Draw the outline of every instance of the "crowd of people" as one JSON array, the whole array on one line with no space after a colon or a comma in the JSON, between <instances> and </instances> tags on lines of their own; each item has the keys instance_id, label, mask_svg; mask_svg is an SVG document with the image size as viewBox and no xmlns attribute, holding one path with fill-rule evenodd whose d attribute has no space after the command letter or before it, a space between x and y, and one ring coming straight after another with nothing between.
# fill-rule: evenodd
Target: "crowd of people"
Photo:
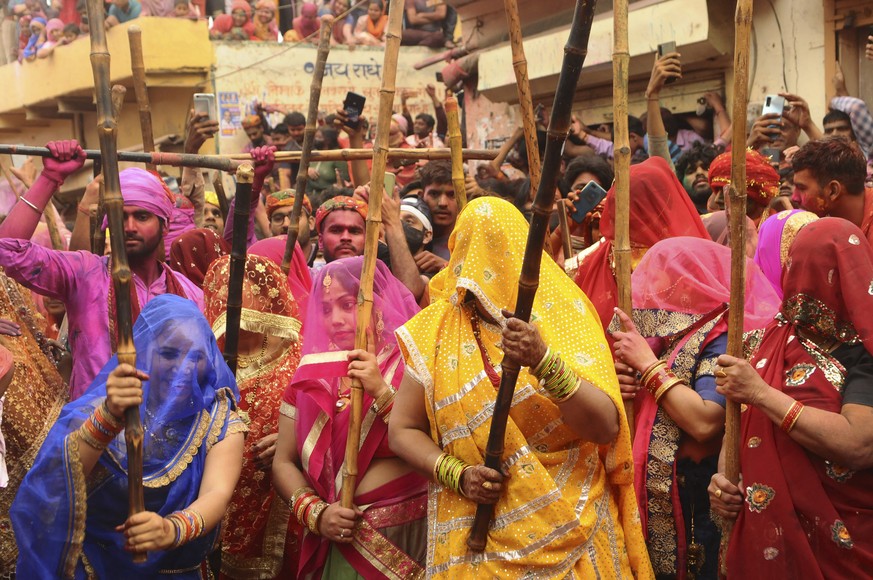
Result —
<instances>
[{"instance_id":1,"label":"crowd of people","mask_svg":"<svg viewBox=\"0 0 873 580\"><path fill-rule=\"evenodd\" d=\"M630 199L633 310L621 311L614 267L616 202L611 130L573 119L530 323L513 316L531 212L529 168L520 129L505 142L494 161L466 165L466 207L459 207L449 161L389 160L397 184L383 193L380 223L368 220L371 161L322 161L307 168L305 193L295 191L300 164L275 159L278 150L300 150L306 118L292 110L274 127L261 112L243 120L255 174L247 224L200 169L184 168L180 180L135 167L120 173L124 242L131 273L130 297L136 365L119 363L119 313L98 205L101 176L88 185L71 225L58 220L62 249L49 240L43 211L65 179L83 167L85 157L77 141L52 141L39 175L22 175L27 188L0 224L0 487L0 574L22 577L343 578L493 577L736 578L861 578L873 567L868 489L873 469L873 327L868 308L873 308L873 119L865 101L848 95L840 75L821 131L802 97L784 92L785 111L755 119L747 143L730 143L731 123L719 94L702 94L699 111L679 118L660 106L659 95L668 79L682 77L679 53L655 58L644 116L628 118L631 150ZM746 304L731 304L730 148L746 149ZM391 148L437 147L446 139L446 116L435 87L427 87L435 112L411 117L404 94L388 128ZM124 416L134 406L144 422L144 512L127 516L128 456ZM504 360L520 366L498 470L483 465ZM246 239L235 375L222 356L229 333L230 243L237 231ZM320 117L315 149L372 147L371 122L352 125L343 109ZM358 329L366 233L380 227L370 323ZM741 404L739 483L725 477L725 402ZM250 24L248 4L228 14L231 34L269 32L276 9L261 0ZM191 110L184 150L194 153L219 130L219 123ZM495 507L483 552L471 551L467 544L478 503ZM745 358L726 355L729 311L744 309ZM591 181L609 192L562 231L556 211L574 211ZM281 269L294 202L303 197L290 267ZM362 388L363 416L359 423L350 412L354 389ZM351 508L340 501L349 475L356 482ZM374 1L363 32L379 31Z\"/></svg>"},{"instance_id":2,"label":"crowd of people","mask_svg":"<svg viewBox=\"0 0 873 580\"><path fill-rule=\"evenodd\" d=\"M208 21L210 38L215 40L293 42L318 43L319 16L330 14L336 18L331 37L331 44L385 46L388 4L383 0L360 0L353 4L348 0L330 0L326 2L293 2L281 8L294 12L287 29L280 30L279 7L276 0L233 0L229 2L208 0L113 0L106 2L105 23L106 29L146 16ZM0 27L0 65L50 57L57 48L89 34L89 17L84 0L55 0L49 4L46 0L10 0L0 11L3 17ZM432 48L455 47L458 20L456 11L442 1L406 0L404 7L402 44L427 46Z\"/></svg>"}]
</instances>

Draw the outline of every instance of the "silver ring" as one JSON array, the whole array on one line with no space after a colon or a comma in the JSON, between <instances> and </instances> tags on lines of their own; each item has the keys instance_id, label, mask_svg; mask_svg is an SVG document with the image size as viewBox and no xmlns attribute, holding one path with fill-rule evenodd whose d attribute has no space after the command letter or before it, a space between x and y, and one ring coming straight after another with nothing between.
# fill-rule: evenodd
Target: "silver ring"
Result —
<instances>
[{"instance_id":1,"label":"silver ring","mask_svg":"<svg viewBox=\"0 0 873 580\"><path fill-rule=\"evenodd\" d=\"M342 528L339 535L341 539L346 537L345 536L346 530Z\"/></svg>"}]
</instances>

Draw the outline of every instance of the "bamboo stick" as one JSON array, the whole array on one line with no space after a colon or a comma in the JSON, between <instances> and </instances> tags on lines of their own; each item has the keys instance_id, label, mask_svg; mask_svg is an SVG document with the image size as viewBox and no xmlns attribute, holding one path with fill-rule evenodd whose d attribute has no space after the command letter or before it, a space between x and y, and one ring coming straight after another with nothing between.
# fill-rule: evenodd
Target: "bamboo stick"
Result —
<instances>
[{"instance_id":1,"label":"bamboo stick","mask_svg":"<svg viewBox=\"0 0 873 580\"><path fill-rule=\"evenodd\" d=\"M105 186L102 182L98 189L98 199L96 207L94 211L90 213L89 219L91 248L91 252L99 256L103 256L105 251L106 239L106 233L101 227L104 213L105 191ZM95 178L102 173L102 158L99 157L93 160L92 174Z\"/></svg>"},{"instance_id":2,"label":"bamboo stick","mask_svg":"<svg viewBox=\"0 0 873 580\"><path fill-rule=\"evenodd\" d=\"M212 183L219 203L219 207L222 215L222 219L226 222L229 211L229 207L222 179L222 175L220 172L216 172L213 176Z\"/></svg>"},{"instance_id":3,"label":"bamboo stick","mask_svg":"<svg viewBox=\"0 0 873 580\"><path fill-rule=\"evenodd\" d=\"M514 316L524 321L529 321L538 283L545 236L554 201L554 196L561 160L561 152L569 129L573 98L586 55L596 0L577 0L573 19L551 112L544 159L541 175L546 177L540 181L532 209L533 214L527 240L518 287L518 296ZM520 366L517 362L505 356L502 365L502 377L496 400L485 456L485 467L501 470L505 431ZM485 549L489 525L494 513L494 504L479 504L467 544L472 551L481 552Z\"/></svg>"},{"instance_id":4,"label":"bamboo stick","mask_svg":"<svg viewBox=\"0 0 873 580\"><path fill-rule=\"evenodd\" d=\"M744 147L737 146L732 149L731 183L729 188L731 248L732 252L730 309L728 315L728 339L727 354L743 359L743 332L746 276L746 256L745 252L746 238L745 220L746 216L746 153ZM752 16L752 0L738 0L735 16L734 88L733 101L733 143L738 144L746 143L746 111L748 99L749 47ZM739 404L728 400L726 406L725 445L725 477L735 485L739 483L740 409ZM732 524L728 522L722 536L725 543L729 541Z\"/></svg>"},{"instance_id":5,"label":"bamboo stick","mask_svg":"<svg viewBox=\"0 0 873 580\"><path fill-rule=\"evenodd\" d=\"M132 75L134 88L139 112L143 147L143 151L154 151L155 147L148 90L146 83L141 28L135 24L128 28ZM156 166L150 163L145 165L148 170L156 171Z\"/></svg>"},{"instance_id":6,"label":"bamboo stick","mask_svg":"<svg viewBox=\"0 0 873 580\"><path fill-rule=\"evenodd\" d=\"M125 248L123 228L123 203L119 180L117 150L117 126L112 107L112 92L110 88L110 59L104 26L104 8L102 0L87 0L87 10L91 24L91 60L97 100L98 128L105 186L105 205L109 220L112 248L112 278L116 303L117 352L119 364L136 365L136 353L133 341L130 297L131 271L129 267ZM132 406L125 410L125 438L127 443L129 515L144 511L143 480L143 431L138 406ZM134 562L144 562L147 554L137 551L133 556Z\"/></svg>"},{"instance_id":7,"label":"bamboo stick","mask_svg":"<svg viewBox=\"0 0 873 580\"><path fill-rule=\"evenodd\" d=\"M539 150L537 139L536 121L530 89L527 62L524 49L517 0L503 0L508 23L513 69L515 74L517 91L522 119L529 168L531 196L538 190L541 174Z\"/></svg>"},{"instance_id":8,"label":"bamboo stick","mask_svg":"<svg viewBox=\"0 0 873 580\"><path fill-rule=\"evenodd\" d=\"M197 167L225 171L235 171L242 161L251 161L251 154L215 155L208 155L160 152L117 152L118 161L130 163L147 163L180 167ZM389 148L386 155L390 160L401 159L428 160L451 159L451 151L447 148L423 148L419 149ZM371 159L373 153L372 149L340 149L336 150L317 150L311 152L310 161L346 161ZM0 154L18 154L45 157L52 155L47 148L4 144L0 144ZM463 154L464 160L493 160L499 151L489 149L464 149ZM282 151L275 154L275 161L280 162L301 160L302 151ZM98 150L85 150L86 158L96 160L102 155Z\"/></svg>"},{"instance_id":9,"label":"bamboo stick","mask_svg":"<svg viewBox=\"0 0 873 580\"><path fill-rule=\"evenodd\" d=\"M629 177L631 152L629 144L628 119L628 70L630 61L628 43L628 0L614 0L614 30L613 75L614 90L613 113L615 138L614 157L615 179L615 241L614 250L616 279L618 291L618 306L630 316L633 308L632 300L631 275L632 257L631 253L629 224L630 218L630 206ZM625 401L624 405L632 437L634 432L634 409L632 401Z\"/></svg>"},{"instance_id":10,"label":"bamboo stick","mask_svg":"<svg viewBox=\"0 0 873 580\"><path fill-rule=\"evenodd\" d=\"M449 90L445 100L444 106L448 124L448 138L451 154L451 167L453 187L458 205L459 211L463 210L467 202L465 178L463 165L462 144L462 137L460 125L459 110L459 104L457 99Z\"/></svg>"},{"instance_id":11,"label":"bamboo stick","mask_svg":"<svg viewBox=\"0 0 873 580\"><path fill-rule=\"evenodd\" d=\"M286 275L289 271L294 248L297 243L299 232L299 219L302 211L304 198L308 181L308 171L311 160L323 79L326 62L330 49L330 41L334 19L331 15L326 15L321 18L320 34L315 66L310 87L310 97L303 141L300 153L300 163L297 175L295 196L290 219L290 223L281 268Z\"/></svg>"},{"instance_id":12,"label":"bamboo stick","mask_svg":"<svg viewBox=\"0 0 873 580\"><path fill-rule=\"evenodd\" d=\"M236 374L238 357L238 344L241 316L243 280L245 269L248 231L247 227L236 227L233 234L229 272L224 357L232 373ZM236 173L236 180L237 184L234 217L234 224L248 224L254 172L252 165L247 163L240 166Z\"/></svg>"},{"instance_id":13,"label":"bamboo stick","mask_svg":"<svg viewBox=\"0 0 873 580\"><path fill-rule=\"evenodd\" d=\"M370 325L373 302L373 288L378 240L381 227L381 207L384 190L384 177L387 161L388 138L396 85L397 61L399 50L403 11L403 0L391 0L388 20L376 136L374 145L364 253L364 260L358 297L355 343L355 348L367 350L368 344L367 332ZM351 387L350 420L343 467L343 481L341 495L341 505L348 508L352 506L358 477L358 452L361 434L363 398L363 387L359 379L353 379Z\"/></svg>"}]
</instances>

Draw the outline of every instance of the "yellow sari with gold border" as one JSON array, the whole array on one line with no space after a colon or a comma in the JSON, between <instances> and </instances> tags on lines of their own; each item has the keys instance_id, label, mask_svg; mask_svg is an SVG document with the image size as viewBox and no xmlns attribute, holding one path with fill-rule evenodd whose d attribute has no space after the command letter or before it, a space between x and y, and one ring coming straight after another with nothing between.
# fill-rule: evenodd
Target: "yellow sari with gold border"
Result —
<instances>
[{"instance_id":1,"label":"yellow sari with gold border","mask_svg":"<svg viewBox=\"0 0 873 580\"><path fill-rule=\"evenodd\" d=\"M527 368L521 369L506 431L503 468L509 474L506 490L497 505L483 554L470 553L465 545L477 505L435 483L429 487L427 576L441 579L471 575L510 578L536 577L653 578L643 538L632 482L633 472L629 430L610 353L593 306L580 290L548 257L544 257L531 321L537 325L545 341L582 378L608 394L619 410L620 434L611 444L600 446L582 440L563 422L559 408L549 399ZM513 309L517 296L517 285L528 227L520 213L508 202L490 197L473 200L462 213L448 244L452 255L448 265L431 283L432 304L396 332L406 359L408 373L424 386L432 439L447 452L473 465L482 464L497 392L487 376L464 299L467 292L472 292L494 320L503 323L502 308ZM488 356L500 372L500 327L481 322L480 335Z\"/></svg>"}]
</instances>

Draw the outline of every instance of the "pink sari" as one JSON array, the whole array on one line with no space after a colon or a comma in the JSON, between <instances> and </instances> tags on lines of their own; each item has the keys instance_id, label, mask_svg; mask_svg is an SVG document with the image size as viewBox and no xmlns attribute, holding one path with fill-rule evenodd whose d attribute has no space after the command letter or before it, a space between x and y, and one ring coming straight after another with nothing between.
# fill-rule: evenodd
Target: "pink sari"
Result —
<instances>
[{"instance_id":1,"label":"pink sari","mask_svg":"<svg viewBox=\"0 0 873 580\"><path fill-rule=\"evenodd\" d=\"M701 357L704 349L727 330L726 317L730 295L730 250L712 241L680 236L658 242L647 253L633 273L632 282L635 323L641 335L660 345L668 345L660 358L666 361L673 372L692 388L700 377L713 375L716 357ZM674 575L681 580L685 578L687 570L686 535L683 512L677 482L676 460L683 432L647 391L642 390L635 400L635 436L633 442L635 473L634 483L640 510L641 524L649 546L650 557L656 574ZM745 313L745 330L761 328L771 321L778 310L779 300L766 278L752 260L748 258Z\"/></svg>"},{"instance_id":2,"label":"pink sari","mask_svg":"<svg viewBox=\"0 0 873 580\"><path fill-rule=\"evenodd\" d=\"M324 355L341 352L333 342L324 321L325 294L332 285L339 285L356 296L363 259L357 256L332 262L316 273L309 302L303 346L304 357L293 381L284 393L283 414L295 413L297 442L302 468L309 483L324 501L332 503L339 499L346 442L350 418L348 407L339 408L341 381L348 363L339 362L323 363ZM333 544L320 536L305 532L301 549L299 577L320 577L333 545L347 562L364 578L386 578L380 569L386 567L403 579L423 575L421 564L379 531L383 529L423 521L426 515L427 481L417 474L410 473L356 498L354 503L365 511L351 544ZM410 292L379 261L375 275L373 319L377 358L384 381L398 388L405 368L393 332L419 310ZM359 482L374 459L395 457L388 447L387 424L372 410L373 398L364 393L364 414L358 460Z\"/></svg>"}]
</instances>

